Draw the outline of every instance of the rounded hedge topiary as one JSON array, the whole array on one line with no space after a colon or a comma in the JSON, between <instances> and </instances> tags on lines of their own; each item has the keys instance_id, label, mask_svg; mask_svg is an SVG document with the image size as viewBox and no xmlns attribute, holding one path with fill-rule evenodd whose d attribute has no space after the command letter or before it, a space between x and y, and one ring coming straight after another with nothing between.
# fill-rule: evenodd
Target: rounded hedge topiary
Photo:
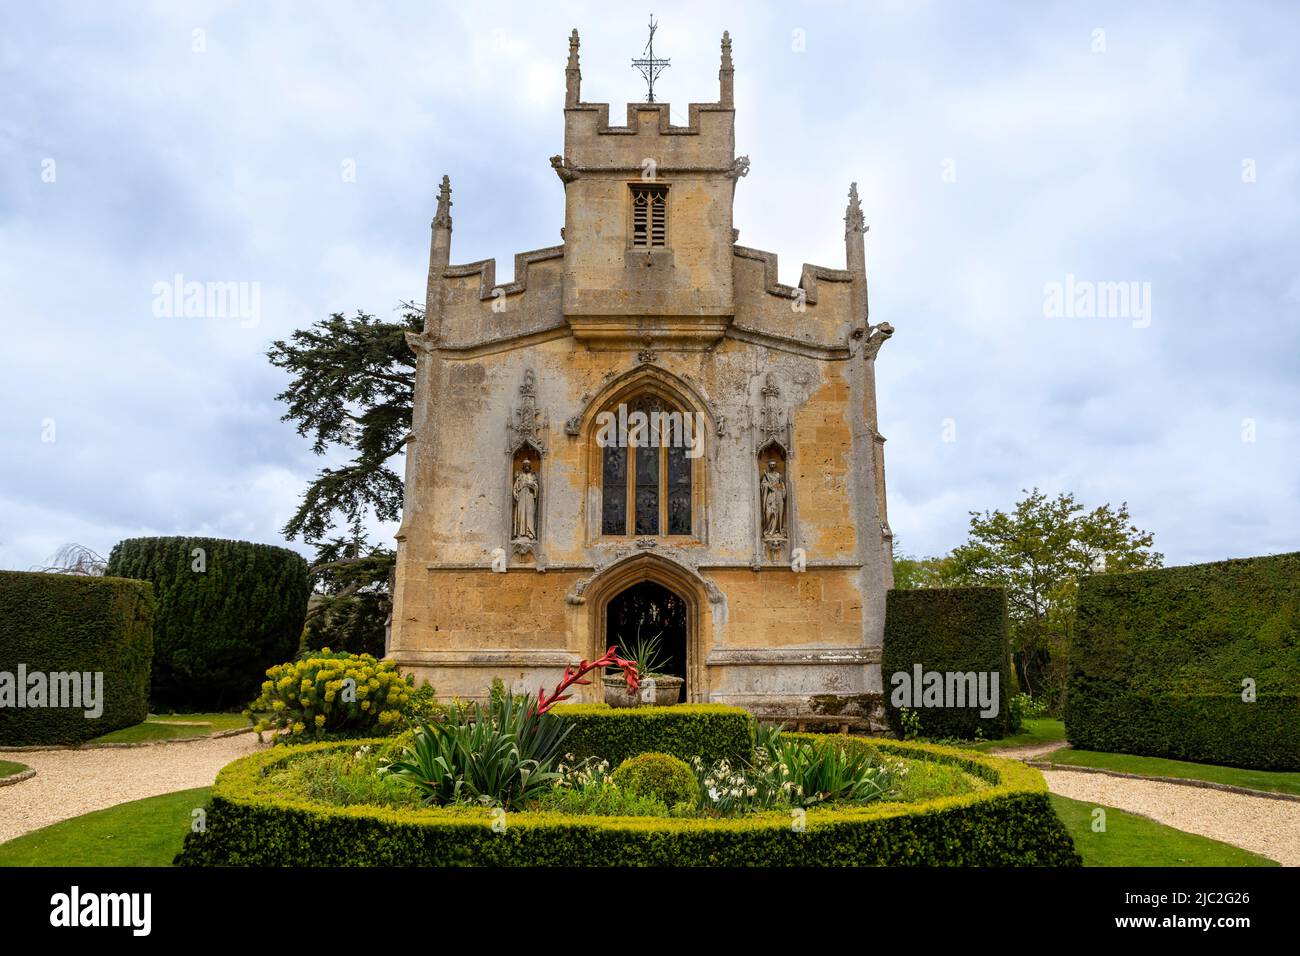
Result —
<instances>
[{"instance_id":1,"label":"rounded hedge topiary","mask_svg":"<svg viewBox=\"0 0 1300 956\"><path fill-rule=\"evenodd\" d=\"M678 758L658 752L648 752L628 759L617 767L610 779L617 787L632 794L653 797L661 800L666 806L671 807L683 802L693 804L699 800L699 786L695 774L685 762Z\"/></svg>"},{"instance_id":2,"label":"rounded hedge topiary","mask_svg":"<svg viewBox=\"0 0 1300 956\"><path fill-rule=\"evenodd\" d=\"M106 574L151 581L157 602L151 693L152 705L204 709L240 706L256 697L268 667L292 658L299 647L311 586L307 562L297 553L282 547L221 539L193 537L131 538L118 543L111 552Z\"/></svg>"}]
</instances>

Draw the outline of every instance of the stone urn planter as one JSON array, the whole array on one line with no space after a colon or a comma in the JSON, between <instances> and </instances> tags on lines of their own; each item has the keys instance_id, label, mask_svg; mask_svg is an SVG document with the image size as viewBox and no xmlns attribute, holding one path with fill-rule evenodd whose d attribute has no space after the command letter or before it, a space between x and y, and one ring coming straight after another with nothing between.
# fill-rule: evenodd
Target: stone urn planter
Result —
<instances>
[{"instance_id":1,"label":"stone urn planter","mask_svg":"<svg viewBox=\"0 0 1300 956\"><path fill-rule=\"evenodd\" d=\"M684 682L684 678L673 676L660 676L648 680L654 686L655 706L669 706L679 703Z\"/></svg>"},{"instance_id":2,"label":"stone urn planter","mask_svg":"<svg viewBox=\"0 0 1300 956\"><path fill-rule=\"evenodd\" d=\"M622 679L606 677L604 683L604 698L606 703L612 707L669 706L678 703L684 682L683 678L671 676L648 678L642 681L637 692L630 694Z\"/></svg>"}]
</instances>

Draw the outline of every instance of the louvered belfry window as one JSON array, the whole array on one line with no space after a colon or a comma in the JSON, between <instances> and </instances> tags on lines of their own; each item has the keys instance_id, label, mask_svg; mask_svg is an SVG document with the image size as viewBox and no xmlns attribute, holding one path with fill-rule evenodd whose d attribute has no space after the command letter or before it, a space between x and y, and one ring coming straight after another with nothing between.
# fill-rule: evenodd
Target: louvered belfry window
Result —
<instances>
[{"instance_id":1,"label":"louvered belfry window","mask_svg":"<svg viewBox=\"0 0 1300 956\"><path fill-rule=\"evenodd\" d=\"M637 248L661 248L667 246L667 204L668 186L661 185L633 184L631 188L632 192L632 247Z\"/></svg>"}]
</instances>

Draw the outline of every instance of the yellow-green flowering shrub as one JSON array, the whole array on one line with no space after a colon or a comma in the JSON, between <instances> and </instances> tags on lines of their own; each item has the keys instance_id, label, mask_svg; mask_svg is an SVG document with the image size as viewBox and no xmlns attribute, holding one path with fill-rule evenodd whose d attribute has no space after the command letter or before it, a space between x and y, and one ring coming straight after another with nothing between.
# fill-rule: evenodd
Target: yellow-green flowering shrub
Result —
<instances>
[{"instance_id":1,"label":"yellow-green flowering shrub","mask_svg":"<svg viewBox=\"0 0 1300 956\"><path fill-rule=\"evenodd\" d=\"M255 728L259 734L269 729L287 731L288 738L311 739L323 736L394 733L406 727L408 716L422 716L431 704L432 691L427 684L416 690L413 677L400 675L395 662L378 660L370 655L333 652L326 648L293 661L269 668L259 696L246 711L259 716Z\"/></svg>"}]
</instances>

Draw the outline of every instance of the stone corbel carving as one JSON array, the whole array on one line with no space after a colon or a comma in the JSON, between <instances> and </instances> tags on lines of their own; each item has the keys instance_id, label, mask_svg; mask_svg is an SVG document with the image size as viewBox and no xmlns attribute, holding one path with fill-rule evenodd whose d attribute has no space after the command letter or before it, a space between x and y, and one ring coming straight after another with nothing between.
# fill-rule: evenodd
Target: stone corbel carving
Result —
<instances>
[{"instance_id":1,"label":"stone corbel carving","mask_svg":"<svg viewBox=\"0 0 1300 956\"><path fill-rule=\"evenodd\" d=\"M417 332L407 330L405 334L405 340L409 348L418 354L434 352L437 348L439 337L427 331Z\"/></svg>"},{"instance_id":2,"label":"stone corbel carving","mask_svg":"<svg viewBox=\"0 0 1300 956\"><path fill-rule=\"evenodd\" d=\"M564 184L568 184L578 178L578 173L575 167L569 164L567 157L558 154L550 157L550 164Z\"/></svg>"},{"instance_id":3,"label":"stone corbel carving","mask_svg":"<svg viewBox=\"0 0 1300 956\"><path fill-rule=\"evenodd\" d=\"M881 323L874 326L870 326L864 347L864 359L869 360L875 360L882 346L894 333L894 328L888 323Z\"/></svg>"},{"instance_id":4,"label":"stone corbel carving","mask_svg":"<svg viewBox=\"0 0 1300 956\"><path fill-rule=\"evenodd\" d=\"M748 156L735 157L731 166L728 170L726 174L728 178L734 181L744 177L748 174L751 163Z\"/></svg>"}]
</instances>

